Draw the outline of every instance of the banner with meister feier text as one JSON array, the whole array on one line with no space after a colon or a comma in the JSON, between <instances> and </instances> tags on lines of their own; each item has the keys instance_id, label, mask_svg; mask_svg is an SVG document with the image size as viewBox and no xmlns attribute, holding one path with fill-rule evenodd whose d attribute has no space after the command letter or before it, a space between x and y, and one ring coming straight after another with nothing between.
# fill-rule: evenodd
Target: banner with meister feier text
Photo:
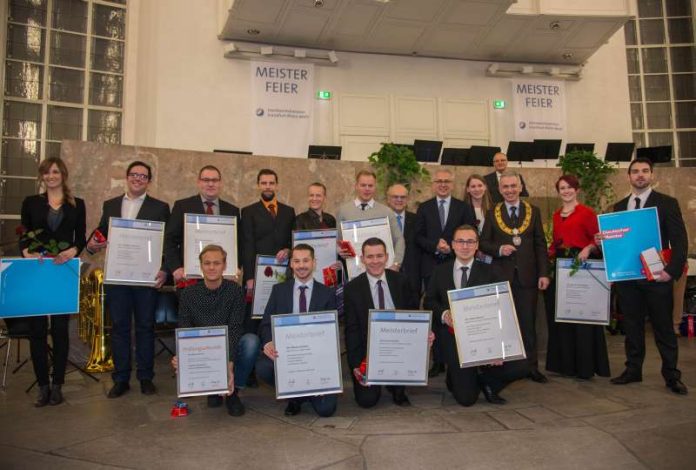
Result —
<instances>
[{"instance_id":1,"label":"banner with meister feier text","mask_svg":"<svg viewBox=\"0 0 696 470\"><path fill-rule=\"evenodd\" d=\"M279 62L251 61L252 112L250 132L251 149L254 154L300 157L306 156L308 147L312 140L313 83L314 68L312 64L299 64Z\"/></svg>"},{"instance_id":2,"label":"banner with meister feier text","mask_svg":"<svg viewBox=\"0 0 696 470\"><path fill-rule=\"evenodd\" d=\"M512 83L514 119L515 123L515 141L531 141L535 139L560 139L565 140L567 129L565 103L565 84L562 80L513 79Z\"/></svg>"}]
</instances>

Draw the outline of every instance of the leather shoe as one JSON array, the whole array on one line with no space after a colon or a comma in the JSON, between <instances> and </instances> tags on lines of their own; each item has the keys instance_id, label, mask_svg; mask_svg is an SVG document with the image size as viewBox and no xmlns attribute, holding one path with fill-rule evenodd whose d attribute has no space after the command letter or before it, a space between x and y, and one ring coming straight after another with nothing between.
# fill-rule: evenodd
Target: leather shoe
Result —
<instances>
[{"instance_id":1,"label":"leather shoe","mask_svg":"<svg viewBox=\"0 0 696 470\"><path fill-rule=\"evenodd\" d=\"M548 381L547 377L543 374L537 369L533 369L529 374L528 377L533 381L539 383L547 383Z\"/></svg>"},{"instance_id":2,"label":"leather shoe","mask_svg":"<svg viewBox=\"0 0 696 470\"><path fill-rule=\"evenodd\" d=\"M628 371L629 370L624 370L621 375L615 377L610 380L610 383L617 385L623 385L635 382L642 382L642 376Z\"/></svg>"},{"instance_id":3,"label":"leather shoe","mask_svg":"<svg viewBox=\"0 0 696 470\"><path fill-rule=\"evenodd\" d=\"M49 403L50 399L51 390L49 385L39 386L39 392L36 400L34 404L35 407L44 407Z\"/></svg>"},{"instance_id":4,"label":"leather shoe","mask_svg":"<svg viewBox=\"0 0 696 470\"><path fill-rule=\"evenodd\" d=\"M62 385L58 384L53 384L50 395L49 405L54 406L59 404L63 402Z\"/></svg>"},{"instance_id":5,"label":"leather shoe","mask_svg":"<svg viewBox=\"0 0 696 470\"><path fill-rule=\"evenodd\" d=\"M225 397L225 402L229 415L237 417L241 416L245 414L245 407L241 401L239 397L237 390L233 394Z\"/></svg>"},{"instance_id":6,"label":"leather shoe","mask_svg":"<svg viewBox=\"0 0 696 470\"><path fill-rule=\"evenodd\" d=\"M440 373L444 373L445 371L445 367L444 363L442 363L434 362L428 373L428 377L433 378L433 377L437 377Z\"/></svg>"},{"instance_id":7,"label":"leather shoe","mask_svg":"<svg viewBox=\"0 0 696 470\"><path fill-rule=\"evenodd\" d=\"M156 388L154 384L151 380L147 379L144 379L140 381L141 389L141 393L145 395L154 395L156 392Z\"/></svg>"},{"instance_id":8,"label":"leather shoe","mask_svg":"<svg viewBox=\"0 0 696 470\"><path fill-rule=\"evenodd\" d=\"M284 411L285 416L294 416L300 413L301 411L301 404L300 402L296 400L290 399Z\"/></svg>"},{"instance_id":9,"label":"leather shoe","mask_svg":"<svg viewBox=\"0 0 696 470\"><path fill-rule=\"evenodd\" d=\"M488 385L482 385L481 390L485 398L489 403L498 405L502 405L507 403L506 399L501 397Z\"/></svg>"},{"instance_id":10,"label":"leather shoe","mask_svg":"<svg viewBox=\"0 0 696 470\"><path fill-rule=\"evenodd\" d=\"M392 393L393 401L395 405L403 407L407 407L411 406L411 404L409 398L408 398L403 390L399 391L393 391Z\"/></svg>"},{"instance_id":11,"label":"leather shoe","mask_svg":"<svg viewBox=\"0 0 696 470\"><path fill-rule=\"evenodd\" d=\"M130 388L129 383L127 382L115 382L111 389L109 391L107 397L110 398L117 398L121 396L127 392Z\"/></svg>"},{"instance_id":12,"label":"leather shoe","mask_svg":"<svg viewBox=\"0 0 696 470\"><path fill-rule=\"evenodd\" d=\"M666 385L673 393L677 394L684 395L688 394L688 390L686 386L678 379L672 379L667 381Z\"/></svg>"}]
</instances>

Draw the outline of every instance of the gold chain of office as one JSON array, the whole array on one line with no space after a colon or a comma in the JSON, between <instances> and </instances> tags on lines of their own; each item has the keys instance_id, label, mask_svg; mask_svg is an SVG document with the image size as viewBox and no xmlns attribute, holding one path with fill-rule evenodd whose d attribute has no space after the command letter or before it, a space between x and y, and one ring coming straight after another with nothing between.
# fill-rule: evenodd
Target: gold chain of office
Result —
<instances>
[{"instance_id":1,"label":"gold chain of office","mask_svg":"<svg viewBox=\"0 0 696 470\"><path fill-rule=\"evenodd\" d=\"M502 206L505 204L501 202L496 205L494 213L496 221L501 230L508 235L515 236L525 232L530 227L532 216L532 207L527 201L519 201L525 206L525 215L522 224L519 228L511 228L503 221L502 214Z\"/></svg>"}]
</instances>

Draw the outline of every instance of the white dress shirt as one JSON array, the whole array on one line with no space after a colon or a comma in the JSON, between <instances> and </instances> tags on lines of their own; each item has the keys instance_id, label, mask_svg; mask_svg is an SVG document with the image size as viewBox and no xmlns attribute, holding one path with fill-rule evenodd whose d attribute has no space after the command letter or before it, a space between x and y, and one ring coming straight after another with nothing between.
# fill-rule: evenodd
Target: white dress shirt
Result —
<instances>
[{"instance_id":1,"label":"white dress shirt","mask_svg":"<svg viewBox=\"0 0 696 470\"><path fill-rule=\"evenodd\" d=\"M367 204L366 208L364 210L374 209L375 200L373 199L372 199L366 203L356 198L354 201L356 208L362 210L362 204Z\"/></svg>"},{"instance_id":2,"label":"white dress shirt","mask_svg":"<svg viewBox=\"0 0 696 470\"><path fill-rule=\"evenodd\" d=\"M204 210L208 208L206 202L212 202L212 206L211 206L213 214L214 215L220 215L220 209L219 198L217 198L211 201L208 201L205 197L201 196L201 199L203 204Z\"/></svg>"},{"instance_id":3,"label":"white dress shirt","mask_svg":"<svg viewBox=\"0 0 696 470\"><path fill-rule=\"evenodd\" d=\"M300 287L305 286L308 288L305 291L306 300L307 304L307 312L309 312L311 296L313 288L314 280L312 277L305 285L296 279L295 279L294 283L293 292L293 313L300 313Z\"/></svg>"},{"instance_id":4,"label":"white dress shirt","mask_svg":"<svg viewBox=\"0 0 696 470\"><path fill-rule=\"evenodd\" d=\"M641 202L640 205L640 209L644 208L647 200L652 191L652 188L649 188L639 195L633 193L629 196L629 200L627 206L627 210L632 211L630 210L635 210L635 198L639 198Z\"/></svg>"},{"instance_id":5,"label":"white dress shirt","mask_svg":"<svg viewBox=\"0 0 696 470\"><path fill-rule=\"evenodd\" d=\"M121 217L127 219L136 219L139 212L146 197L146 193L143 193L142 195L135 198L130 198L126 192L122 200L121 213Z\"/></svg>"},{"instance_id":6,"label":"white dress shirt","mask_svg":"<svg viewBox=\"0 0 696 470\"><path fill-rule=\"evenodd\" d=\"M391 296L385 273L383 272L380 277L374 277L368 273L366 273L368 278L374 306L377 310L379 307L379 299L377 281L381 280L384 293L384 310L391 310L395 308L393 300Z\"/></svg>"}]
</instances>

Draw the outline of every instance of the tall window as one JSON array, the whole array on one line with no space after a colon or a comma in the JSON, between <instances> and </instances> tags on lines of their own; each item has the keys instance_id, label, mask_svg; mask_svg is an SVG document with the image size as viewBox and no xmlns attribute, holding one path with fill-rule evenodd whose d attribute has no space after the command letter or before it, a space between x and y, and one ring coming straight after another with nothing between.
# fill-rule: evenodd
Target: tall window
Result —
<instances>
[{"instance_id":1,"label":"tall window","mask_svg":"<svg viewBox=\"0 0 696 470\"><path fill-rule=\"evenodd\" d=\"M124 57L126 34L126 0L9 0L4 20L6 46L0 55L4 60L4 88L0 113L2 117L2 142L0 153L0 253L12 253L16 248L13 243L22 200L36 191L35 181L38 164L42 159L59 155L61 141L65 139L87 140L108 143L120 143L123 99Z\"/></svg>"},{"instance_id":2,"label":"tall window","mask_svg":"<svg viewBox=\"0 0 696 470\"><path fill-rule=\"evenodd\" d=\"M696 166L696 53L692 5L690 0L638 0L638 18L630 21L624 27L626 42L629 87L634 141L637 147L673 145L673 162L678 166Z\"/></svg>"}]
</instances>

